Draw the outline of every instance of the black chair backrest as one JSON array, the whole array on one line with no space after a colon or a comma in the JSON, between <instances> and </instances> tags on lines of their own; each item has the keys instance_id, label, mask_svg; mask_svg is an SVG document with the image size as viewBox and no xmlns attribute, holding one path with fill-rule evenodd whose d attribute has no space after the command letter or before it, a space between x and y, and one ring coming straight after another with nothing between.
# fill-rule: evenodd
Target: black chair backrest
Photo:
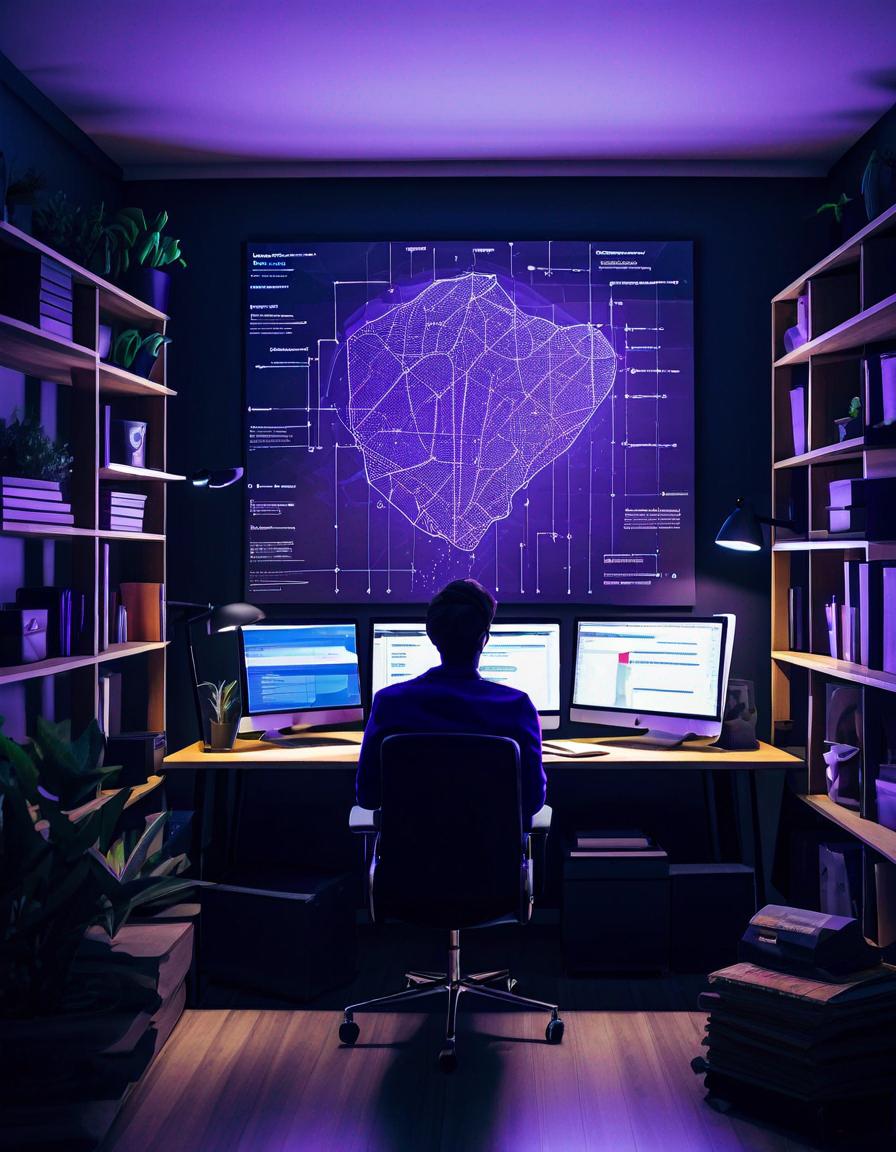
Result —
<instances>
[{"instance_id":1,"label":"black chair backrest","mask_svg":"<svg viewBox=\"0 0 896 1152\"><path fill-rule=\"evenodd\" d=\"M521 813L519 747L511 738L472 734L430 733L387 736L381 750L381 820L372 896L376 919L393 918L437 927L457 929L519 913L524 850Z\"/></svg>"}]
</instances>

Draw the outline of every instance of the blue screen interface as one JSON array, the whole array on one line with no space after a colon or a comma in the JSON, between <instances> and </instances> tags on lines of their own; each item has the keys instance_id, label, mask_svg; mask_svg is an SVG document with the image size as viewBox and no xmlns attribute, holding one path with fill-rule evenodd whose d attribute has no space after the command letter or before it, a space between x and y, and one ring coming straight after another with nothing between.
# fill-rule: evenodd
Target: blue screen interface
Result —
<instances>
[{"instance_id":1,"label":"blue screen interface","mask_svg":"<svg viewBox=\"0 0 896 1152\"><path fill-rule=\"evenodd\" d=\"M252 625L241 629L248 698L246 703L248 714L267 714L358 707L361 703L356 626L352 623L329 623L309 625Z\"/></svg>"}]
</instances>

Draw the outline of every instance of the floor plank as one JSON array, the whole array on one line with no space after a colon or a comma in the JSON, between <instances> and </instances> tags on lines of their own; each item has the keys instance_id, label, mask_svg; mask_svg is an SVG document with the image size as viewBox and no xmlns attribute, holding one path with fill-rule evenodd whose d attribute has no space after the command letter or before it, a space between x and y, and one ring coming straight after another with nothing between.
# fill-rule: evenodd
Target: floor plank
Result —
<instances>
[{"instance_id":1,"label":"floor plank","mask_svg":"<svg viewBox=\"0 0 896 1152\"><path fill-rule=\"evenodd\" d=\"M459 1071L447 1077L435 1065L443 1027L442 1014L386 1013L359 1016L362 1034L355 1049L340 1047L336 1034L340 1016L329 1010L200 1009L187 1011L147 1078L131 1096L104 1145L103 1152L381 1152L697 1152L797 1152L812 1143L737 1115L716 1113L705 1104L701 1080L690 1071L689 1060L699 1052L704 1019L700 1013L673 1011L575 1011L565 1013L566 1035L560 1047L545 1044L541 1014L475 1011L467 1002L458 1018ZM871 1152L875 1145L866 1138L858 1147Z\"/></svg>"}]
</instances>

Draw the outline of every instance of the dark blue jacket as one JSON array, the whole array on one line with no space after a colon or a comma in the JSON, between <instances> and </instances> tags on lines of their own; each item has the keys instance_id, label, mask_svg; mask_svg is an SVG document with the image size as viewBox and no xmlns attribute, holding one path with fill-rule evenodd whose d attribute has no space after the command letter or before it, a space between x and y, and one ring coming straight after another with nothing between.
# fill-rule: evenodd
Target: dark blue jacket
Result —
<instances>
[{"instance_id":1,"label":"dark blue jacket","mask_svg":"<svg viewBox=\"0 0 896 1152\"><path fill-rule=\"evenodd\" d=\"M356 783L357 803L372 810L380 804L380 750L383 739L392 734L438 732L476 733L510 737L519 744L520 754L522 812L525 819L543 806L546 792L546 779L542 763L541 734L537 711L527 695L521 691L483 679L474 667L438 666L414 679L382 689L375 696L361 747Z\"/></svg>"}]
</instances>

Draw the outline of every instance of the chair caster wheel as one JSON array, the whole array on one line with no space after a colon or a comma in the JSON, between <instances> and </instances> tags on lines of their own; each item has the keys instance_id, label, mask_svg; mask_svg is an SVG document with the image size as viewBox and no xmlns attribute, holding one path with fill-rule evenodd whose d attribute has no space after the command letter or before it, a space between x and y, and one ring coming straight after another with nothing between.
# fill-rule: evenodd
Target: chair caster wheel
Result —
<instances>
[{"instance_id":1,"label":"chair caster wheel","mask_svg":"<svg viewBox=\"0 0 896 1152\"><path fill-rule=\"evenodd\" d=\"M457 1058L454 1044L449 1042L440 1052L438 1058L439 1069L444 1073L452 1073L456 1070L457 1064Z\"/></svg>"},{"instance_id":2,"label":"chair caster wheel","mask_svg":"<svg viewBox=\"0 0 896 1152\"><path fill-rule=\"evenodd\" d=\"M354 1045L359 1037L360 1031L359 1026L353 1021L344 1021L339 1028L339 1039L341 1043L350 1046Z\"/></svg>"},{"instance_id":3,"label":"chair caster wheel","mask_svg":"<svg viewBox=\"0 0 896 1152\"><path fill-rule=\"evenodd\" d=\"M506 982L507 992L512 993L518 985L518 981L512 977L508 977Z\"/></svg>"},{"instance_id":4,"label":"chair caster wheel","mask_svg":"<svg viewBox=\"0 0 896 1152\"><path fill-rule=\"evenodd\" d=\"M558 1018L554 1018L548 1024L546 1028L545 1035L546 1041L550 1044L560 1044L562 1040L564 1032L564 1023L562 1019Z\"/></svg>"}]
</instances>

